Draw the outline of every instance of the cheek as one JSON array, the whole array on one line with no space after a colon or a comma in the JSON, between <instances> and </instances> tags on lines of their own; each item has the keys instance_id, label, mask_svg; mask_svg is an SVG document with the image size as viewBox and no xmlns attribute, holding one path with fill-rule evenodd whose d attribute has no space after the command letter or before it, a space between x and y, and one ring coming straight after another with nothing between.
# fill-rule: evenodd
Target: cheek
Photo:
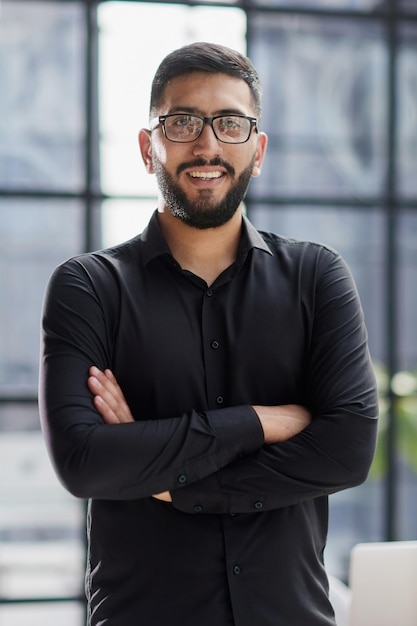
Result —
<instances>
[{"instance_id":1,"label":"cheek","mask_svg":"<svg viewBox=\"0 0 417 626\"><path fill-rule=\"evenodd\" d=\"M236 171L239 171L241 173L245 172L249 174L254 177L258 176L260 171L259 164L257 160L257 156L253 149L248 151L243 159L239 160L239 163L236 162Z\"/></svg>"},{"instance_id":2,"label":"cheek","mask_svg":"<svg viewBox=\"0 0 417 626\"><path fill-rule=\"evenodd\" d=\"M152 146L152 164L156 161L165 167L166 167L171 163L175 163L175 158L172 154L172 151L168 149L168 148L164 142L160 140L156 140Z\"/></svg>"}]
</instances>

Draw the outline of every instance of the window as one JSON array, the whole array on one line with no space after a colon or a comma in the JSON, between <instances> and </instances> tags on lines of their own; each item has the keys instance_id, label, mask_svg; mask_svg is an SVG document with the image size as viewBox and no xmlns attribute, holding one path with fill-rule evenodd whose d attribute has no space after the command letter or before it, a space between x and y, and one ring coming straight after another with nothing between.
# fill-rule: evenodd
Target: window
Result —
<instances>
[{"instance_id":1,"label":"window","mask_svg":"<svg viewBox=\"0 0 417 626\"><path fill-rule=\"evenodd\" d=\"M39 327L42 298L48 278L56 265L74 254L122 241L142 230L157 202L154 180L144 172L137 146L137 130L147 125L150 82L158 62L170 50L191 41L210 39L248 52L260 72L264 94L263 128L271 138L262 176L252 182L245 206L254 225L296 238L316 239L339 250L351 267L361 295L381 397L381 422L378 449L368 481L362 487L332 496L330 533L326 559L330 572L346 579L350 548L358 541L417 538L416 486L417 430L417 219L417 6L414 0L262 0L199 5L75 0L2 0L0 10L0 372L0 500L0 621L6 624L27 623L28 611L32 625L60 622L61 626L83 624L84 504L65 493L55 478L40 434L37 401Z\"/></svg>"}]
</instances>

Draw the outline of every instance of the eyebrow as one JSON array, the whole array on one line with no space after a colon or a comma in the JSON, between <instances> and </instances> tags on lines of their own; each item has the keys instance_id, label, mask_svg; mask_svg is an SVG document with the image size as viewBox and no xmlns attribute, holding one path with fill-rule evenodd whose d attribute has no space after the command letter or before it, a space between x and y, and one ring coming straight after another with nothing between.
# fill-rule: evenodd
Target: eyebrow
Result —
<instances>
[{"instance_id":1,"label":"eyebrow","mask_svg":"<svg viewBox=\"0 0 417 626\"><path fill-rule=\"evenodd\" d=\"M190 114L199 115L205 117L204 112L197 108L191 107L176 106L169 110L168 114L177 114L186 113ZM225 115L248 115L241 110L230 108L225 109L221 109L216 111L209 117L213 117Z\"/></svg>"}]
</instances>

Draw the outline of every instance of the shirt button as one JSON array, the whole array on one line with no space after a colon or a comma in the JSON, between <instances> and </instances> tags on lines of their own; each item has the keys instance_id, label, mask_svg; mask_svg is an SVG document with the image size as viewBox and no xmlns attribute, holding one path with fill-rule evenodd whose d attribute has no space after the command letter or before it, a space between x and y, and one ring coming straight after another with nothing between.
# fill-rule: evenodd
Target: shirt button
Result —
<instances>
[{"instance_id":1,"label":"shirt button","mask_svg":"<svg viewBox=\"0 0 417 626\"><path fill-rule=\"evenodd\" d=\"M218 341L217 340L213 340L211 343L211 347L214 349L215 349L219 348L219 344L220 345Z\"/></svg>"},{"instance_id":2,"label":"shirt button","mask_svg":"<svg viewBox=\"0 0 417 626\"><path fill-rule=\"evenodd\" d=\"M258 509L259 510L263 508L263 503L260 501L256 501L254 505L255 509Z\"/></svg>"},{"instance_id":3,"label":"shirt button","mask_svg":"<svg viewBox=\"0 0 417 626\"><path fill-rule=\"evenodd\" d=\"M186 475L182 474L178 476L178 479L177 479L180 484L185 484L187 482L187 478Z\"/></svg>"},{"instance_id":4,"label":"shirt button","mask_svg":"<svg viewBox=\"0 0 417 626\"><path fill-rule=\"evenodd\" d=\"M200 505L194 505L193 509L194 511L194 512L198 513L202 511L202 506Z\"/></svg>"},{"instance_id":5,"label":"shirt button","mask_svg":"<svg viewBox=\"0 0 417 626\"><path fill-rule=\"evenodd\" d=\"M241 569L239 565L235 565L233 568L233 572L235 575L239 575L241 573Z\"/></svg>"},{"instance_id":6,"label":"shirt button","mask_svg":"<svg viewBox=\"0 0 417 626\"><path fill-rule=\"evenodd\" d=\"M209 297L211 297L213 295L213 291L209 289L209 290L206 291L206 295Z\"/></svg>"},{"instance_id":7,"label":"shirt button","mask_svg":"<svg viewBox=\"0 0 417 626\"><path fill-rule=\"evenodd\" d=\"M222 396L218 396L216 399L216 403L220 405L221 404L224 402L224 398Z\"/></svg>"}]
</instances>

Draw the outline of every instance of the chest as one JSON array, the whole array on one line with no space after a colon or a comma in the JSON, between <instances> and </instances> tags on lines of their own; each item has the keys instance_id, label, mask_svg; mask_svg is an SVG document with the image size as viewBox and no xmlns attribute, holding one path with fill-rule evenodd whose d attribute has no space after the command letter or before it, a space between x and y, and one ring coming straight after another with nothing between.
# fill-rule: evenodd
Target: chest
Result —
<instances>
[{"instance_id":1,"label":"chest","mask_svg":"<svg viewBox=\"0 0 417 626\"><path fill-rule=\"evenodd\" d=\"M253 403L265 403L296 402L295 396L302 386L303 364L307 356L310 331L309 314L304 295L284 279L273 281L262 275L252 277L245 275L221 285L204 289L182 276L167 282L163 289L145 281L135 289L121 295L114 337L114 372L134 399L142 406L157 407L158 414L172 415L172 409L182 412L192 408L215 408L223 403L230 405Z\"/></svg>"}]
</instances>

